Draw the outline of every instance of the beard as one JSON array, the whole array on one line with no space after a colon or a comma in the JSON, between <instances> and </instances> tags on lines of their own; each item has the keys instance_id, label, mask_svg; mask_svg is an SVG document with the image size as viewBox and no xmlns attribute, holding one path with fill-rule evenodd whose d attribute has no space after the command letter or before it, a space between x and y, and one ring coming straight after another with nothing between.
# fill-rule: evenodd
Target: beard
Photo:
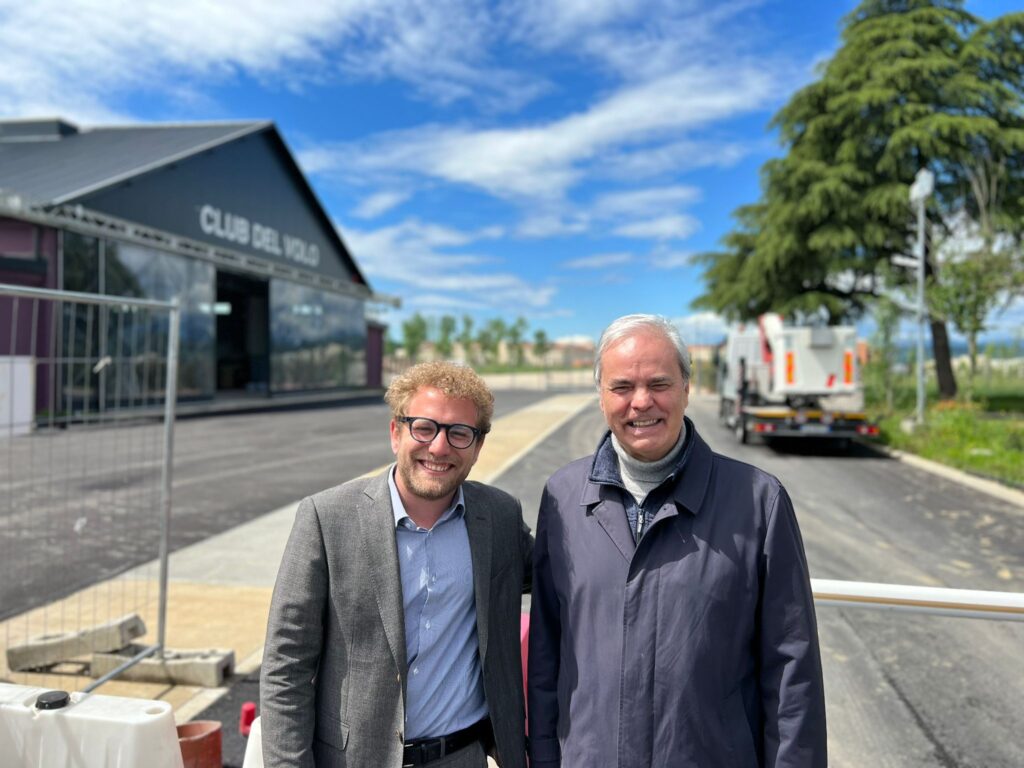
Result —
<instances>
[{"instance_id":1,"label":"beard","mask_svg":"<svg viewBox=\"0 0 1024 768\"><path fill-rule=\"evenodd\" d=\"M458 466L449 474L441 478L429 476L420 470L415 459L410 456L407 460L398 462L397 468L405 487L417 497L429 500L438 500L452 495L459 486L468 475L468 470L464 467L460 470Z\"/></svg>"}]
</instances>

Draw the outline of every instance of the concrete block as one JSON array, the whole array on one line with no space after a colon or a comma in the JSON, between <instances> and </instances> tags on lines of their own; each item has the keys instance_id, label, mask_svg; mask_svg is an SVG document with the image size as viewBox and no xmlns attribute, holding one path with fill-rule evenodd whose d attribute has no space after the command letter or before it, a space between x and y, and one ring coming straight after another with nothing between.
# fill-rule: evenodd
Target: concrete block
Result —
<instances>
[{"instance_id":1,"label":"concrete block","mask_svg":"<svg viewBox=\"0 0 1024 768\"><path fill-rule=\"evenodd\" d=\"M68 661L97 651L104 652L117 650L129 644L133 639L143 636L146 631L144 622L138 614L130 614L101 625L76 631L38 636L21 645L7 648L7 666L12 671L25 671L42 668L64 661Z\"/></svg>"},{"instance_id":2,"label":"concrete block","mask_svg":"<svg viewBox=\"0 0 1024 768\"><path fill-rule=\"evenodd\" d=\"M183 650L166 649L162 656L148 657L120 673L117 679L132 681L165 683L175 685L194 685L208 687L217 687L222 685L225 678L233 673L235 660L234 651L221 649ZM90 674L94 677L101 677L144 650L145 646L133 644L112 653L93 653Z\"/></svg>"}]
</instances>

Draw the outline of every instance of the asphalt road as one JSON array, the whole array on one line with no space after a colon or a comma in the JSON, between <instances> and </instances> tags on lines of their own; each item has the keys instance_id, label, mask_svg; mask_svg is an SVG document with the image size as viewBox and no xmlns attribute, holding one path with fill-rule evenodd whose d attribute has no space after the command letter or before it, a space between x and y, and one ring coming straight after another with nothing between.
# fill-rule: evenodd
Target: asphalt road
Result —
<instances>
[{"instance_id":1,"label":"asphalt road","mask_svg":"<svg viewBox=\"0 0 1024 768\"><path fill-rule=\"evenodd\" d=\"M1024 624L823 607L818 612L828 704L830 764L839 768L940 766L944 768L1020 768L1024 761ZM1024 592L1024 510L857 446L848 456L829 450L827 445L800 443L775 448L763 445L742 446L715 419L716 400L694 398L688 411L702 436L718 451L763 468L781 478L795 502L813 577ZM496 484L521 497L529 522L534 522L544 479L553 468L592 451L605 426L596 407L585 412L500 477Z\"/></svg>"}]
</instances>

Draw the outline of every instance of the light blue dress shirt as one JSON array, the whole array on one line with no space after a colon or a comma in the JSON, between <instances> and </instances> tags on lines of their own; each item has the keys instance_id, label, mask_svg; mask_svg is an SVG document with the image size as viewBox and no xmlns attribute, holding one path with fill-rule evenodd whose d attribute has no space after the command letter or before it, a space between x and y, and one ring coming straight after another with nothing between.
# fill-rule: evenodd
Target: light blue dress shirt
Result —
<instances>
[{"instance_id":1,"label":"light blue dress shirt","mask_svg":"<svg viewBox=\"0 0 1024 768\"><path fill-rule=\"evenodd\" d=\"M406 740L446 735L472 725L488 714L484 693L478 643L471 552L464 518L465 506L461 485L451 506L429 530L418 527L407 515L397 489L393 467L389 475L389 485L396 526L396 538L403 596L408 674L407 679Z\"/></svg>"}]
</instances>

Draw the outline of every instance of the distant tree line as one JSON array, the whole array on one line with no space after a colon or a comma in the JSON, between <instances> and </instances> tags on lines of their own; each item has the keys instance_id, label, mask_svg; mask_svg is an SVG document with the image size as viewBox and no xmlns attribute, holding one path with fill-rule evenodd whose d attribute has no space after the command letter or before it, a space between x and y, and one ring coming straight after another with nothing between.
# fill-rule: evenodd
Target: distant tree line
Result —
<instances>
[{"instance_id":1,"label":"distant tree line","mask_svg":"<svg viewBox=\"0 0 1024 768\"><path fill-rule=\"evenodd\" d=\"M499 354L503 341L508 351L509 363L512 367L521 367L524 362L524 346L529 328L529 322L522 316L510 323L501 318L492 318L476 329L473 316L463 314L460 321L454 316L427 317L417 312L401 323L402 338L400 342L389 342L389 353L393 354L400 346L409 360L417 360L425 343L431 342L438 357L447 359L452 357L456 342L461 348L467 362L477 365L498 365ZM533 354L535 358L542 358L552 349L552 343L544 329L535 329L532 335Z\"/></svg>"}]
</instances>

